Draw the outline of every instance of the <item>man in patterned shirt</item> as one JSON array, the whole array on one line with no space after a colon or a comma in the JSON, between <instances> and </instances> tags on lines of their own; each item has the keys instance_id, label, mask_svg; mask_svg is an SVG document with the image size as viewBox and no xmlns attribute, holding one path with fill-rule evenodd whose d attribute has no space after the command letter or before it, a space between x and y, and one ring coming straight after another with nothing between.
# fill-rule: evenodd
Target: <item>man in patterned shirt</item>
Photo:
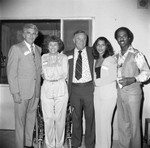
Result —
<instances>
[{"instance_id":1,"label":"man in patterned shirt","mask_svg":"<svg viewBox=\"0 0 150 148\"><path fill-rule=\"evenodd\" d=\"M117 54L118 64L118 97L117 102L118 124L118 130L119 144L119 148L141 148L141 141L140 120L140 109L141 105L142 93L141 83L146 81L149 79L150 75L150 70L142 53L140 52L136 49L132 47L133 38L134 38L133 34L128 28L124 27L119 27L115 32L114 36L118 43L121 49L121 51Z\"/></svg>"}]
</instances>

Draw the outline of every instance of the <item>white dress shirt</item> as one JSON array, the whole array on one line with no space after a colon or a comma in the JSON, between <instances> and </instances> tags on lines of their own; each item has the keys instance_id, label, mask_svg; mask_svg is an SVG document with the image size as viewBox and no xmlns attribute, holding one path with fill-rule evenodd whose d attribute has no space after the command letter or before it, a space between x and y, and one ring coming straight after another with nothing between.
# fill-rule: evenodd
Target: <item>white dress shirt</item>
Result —
<instances>
[{"instance_id":1,"label":"white dress shirt","mask_svg":"<svg viewBox=\"0 0 150 148\"><path fill-rule=\"evenodd\" d=\"M81 54L82 58L82 75L81 79L77 80L75 77L75 71L76 63L78 56L79 53L78 52L79 50L75 48L74 54L74 58L73 73L73 83L84 83L88 82L92 80L92 78L89 65L88 59L87 55L86 48L83 49Z\"/></svg>"},{"instance_id":2,"label":"white dress shirt","mask_svg":"<svg viewBox=\"0 0 150 148\"><path fill-rule=\"evenodd\" d=\"M24 40L24 41L30 52L32 55L31 49L31 45ZM32 44L33 48L33 49L35 53L35 44L34 43Z\"/></svg>"}]
</instances>

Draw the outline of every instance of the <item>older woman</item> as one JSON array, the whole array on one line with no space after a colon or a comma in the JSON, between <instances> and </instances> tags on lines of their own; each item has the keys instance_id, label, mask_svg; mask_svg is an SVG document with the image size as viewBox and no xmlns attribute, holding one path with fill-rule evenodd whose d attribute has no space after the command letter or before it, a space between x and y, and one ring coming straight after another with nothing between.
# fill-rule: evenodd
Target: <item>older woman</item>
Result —
<instances>
[{"instance_id":1,"label":"older woman","mask_svg":"<svg viewBox=\"0 0 150 148\"><path fill-rule=\"evenodd\" d=\"M63 44L59 37L53 36L48 36L45 40L45 44L47 47L49 51L49 53L43 55L42 58L42 76L44 79L41 90L41 98L42 110L44 119L45 131L45 148L63 148L64 137L65 127L65 123L66 111L68 99L68 93L66 81L68 73L68 61L67 56L61 53L58 52L62 50Z\"/></svg>"},{"instance_id":2,"label":"older woman","mask_svg":"<svg viewBox=\"0 0 150 148\"><path fill-rule=\"evenodd\" d=\"M96 143L95 148L110 148L111 146L111 123L114 110L116 104L117 94L116 86L117 68L117 64L115 59L113 56L114 52L112 47L109 41L104 37L99 37L95 42L93 46L94 50L93 54L95 59L95 68L94 79L95 83L94 98L95 114L96 132Z\"/></svg>"}]
</instances>

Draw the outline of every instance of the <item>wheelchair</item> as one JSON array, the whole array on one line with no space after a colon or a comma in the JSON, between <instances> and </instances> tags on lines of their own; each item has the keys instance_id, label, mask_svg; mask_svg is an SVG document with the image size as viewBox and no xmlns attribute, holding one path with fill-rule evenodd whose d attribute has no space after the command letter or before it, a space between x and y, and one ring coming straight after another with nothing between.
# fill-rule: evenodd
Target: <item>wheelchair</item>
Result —
<instances>
[{"instance_id":1,"label":"wheelchair","mask_svg":"<svg viewBox=\"0 0 150 148\"><path fill-rule=\"evenodd\" d=\"M38 105L37 112L36 120L33 136L33 142L35 143L36 147L37 148L44 148L44 141L45 137L44 130L44 122L42 112L41 105L40 101ZM71 144L72 128L72 114L73 110L70 104L70 102L68 102L67 107L66 115L65 130L64 143L64 147L67 148L71 148Z\"/></svg>"},{"instance_id":2,"label":"wheelchair","mask_svg":"<svg viewBox=\"0 0 150 148\"><path fill-rule=\"evenodd\" d=\"M72 129L72 115L73 109L70 104L70 102L68 102L66 116L65 132L65 138L64 143L66 143L67 147L70 148L71 148L71 143Z\"/></svg>"},{"instance_id":3,"label":"wheelchair","mask_svg":"<svg viewBox=\"0 0 150 148\"><path fill-rule=\"evenodd\" d=\"M37 113L35 125L33 136L33 142L35 143L36 147L37 148L43 148L44 142L44 136L45 138L44 131L44 122L42 112L40 101L37 108Z\"/></svg>"}]
</instances>

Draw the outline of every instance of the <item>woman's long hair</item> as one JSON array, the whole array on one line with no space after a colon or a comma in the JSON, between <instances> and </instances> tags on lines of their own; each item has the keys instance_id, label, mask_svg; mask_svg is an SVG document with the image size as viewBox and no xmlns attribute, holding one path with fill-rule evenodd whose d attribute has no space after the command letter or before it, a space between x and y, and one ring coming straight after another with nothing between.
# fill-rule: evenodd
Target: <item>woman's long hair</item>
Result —
<instances>
[{"instance_id":1,"label":"woman's long hair","mask_svg":"<svg viewBox=\"0 0 150 148\"><path fill-rule=\"evenodd\" d=\"M112 46L108 39L104 37L101 37L97 38L93 45L93 55L94 59L98 59L99 58L99 54L97 50L97 45L100 40L105 42L106 48L106 49L103 55L103 58L107 58L108 56L112 56L114 53L113 47Z\"/></svg>"}]
</instances>

